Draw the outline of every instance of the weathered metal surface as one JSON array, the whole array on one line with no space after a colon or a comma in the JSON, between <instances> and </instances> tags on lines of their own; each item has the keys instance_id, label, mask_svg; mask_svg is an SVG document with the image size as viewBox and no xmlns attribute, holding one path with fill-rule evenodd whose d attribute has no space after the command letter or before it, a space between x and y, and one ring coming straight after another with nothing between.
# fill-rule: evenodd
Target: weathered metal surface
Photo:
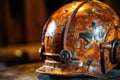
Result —
<instances>
[{"instance_id":1,"label":"weathered metal surface","mask_svg":"<svg viewBox=\"0 0 120 80\"><path fill-rule=\"evenodd\" d=\"M40 74L38 78L40 80L119 80L120 78L120 71L115 69L111 70L109 73L108 71L108 75L107 73L104 77L99 78L88 76L83 75L71 76L62 76L50 75L44 74Z\"/></svg>"},{"instance_id":2,"label":"weathered metal surface","mask_svg":"<svg viewBox=\"0 0 120 80\"><path fill-rule=\"evenodd\" d=\"M43 66L38 69L37 68L37 72L50 74L71 76L79 74L84 74L93 76L98 77L102 76L112 69L114 67L115 67L120 60L120 39L119 41L120 29L119 18L117 15L110 7L103 3L99 1L95 0L88 0L88 3L84 0L82 1L75 1L66 5L59 9L50 17L45 25L43 30L42 45L41 55L42 55L46 56L45 63Z\"/></svg>"}]
</instances>

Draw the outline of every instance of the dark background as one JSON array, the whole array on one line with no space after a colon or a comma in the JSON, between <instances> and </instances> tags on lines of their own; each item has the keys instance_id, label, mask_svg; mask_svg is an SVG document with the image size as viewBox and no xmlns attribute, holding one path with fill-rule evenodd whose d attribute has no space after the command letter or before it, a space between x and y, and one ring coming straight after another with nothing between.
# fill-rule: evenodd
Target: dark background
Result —
<instances>
[{"instance_id":1,"label":"dark background","mask_svg":"<svg viewBox=\"0 0 120 80\"><path fill-rule=\"evenodd\" d=\"M46 21L51 14L60 7L74 0L0 0L0 46L5 46L12 45L21 44L38 43L36 42L40 43L41 39L41 35L42 29ZM119 16L120 14L120 4L119 6L120 0L100 0L103 2L107 4L113 8L117 13Z\"/></svg>"}]
</instances>

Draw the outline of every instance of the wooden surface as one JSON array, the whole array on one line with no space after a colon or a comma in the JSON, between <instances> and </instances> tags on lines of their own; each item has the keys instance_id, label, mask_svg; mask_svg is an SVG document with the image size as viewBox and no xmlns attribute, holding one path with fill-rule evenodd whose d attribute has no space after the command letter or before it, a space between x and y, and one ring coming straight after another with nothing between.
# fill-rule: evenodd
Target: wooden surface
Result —
<instances>
[{"instance_id":1,"label":"wooden surface","mask_svg":"<svg viewBox=\"0 0 120 80\"><path fill-rule=\"evenodd\" d=\"M33 64L28 64L20 65L12 67L1 69L0 70L0 80L120 80L120 70L118 69L114 69L112 70L107 74L103 77L101 78L95 78L87 76L79 75L80 76L69 77L63 76L65 77L57 76L53 76L41 74L35 72L36 69L40 67L43 63L31 63Z\"/></svg>"},{"instance_id":2,"label":"wooden surface","mask_svg":"<svg viewBox=\"0 0 120 80\"><path fill-rule=\"evenodd\" d=\"M35 72L36 69L40 66L42 65L39 63L33 63L35 64L30 64L20 65L13 67L6 68L2 69L0 69L0 80L38 80L37 75L38 77L38 73Z\"/></svg>"}]
</instances>

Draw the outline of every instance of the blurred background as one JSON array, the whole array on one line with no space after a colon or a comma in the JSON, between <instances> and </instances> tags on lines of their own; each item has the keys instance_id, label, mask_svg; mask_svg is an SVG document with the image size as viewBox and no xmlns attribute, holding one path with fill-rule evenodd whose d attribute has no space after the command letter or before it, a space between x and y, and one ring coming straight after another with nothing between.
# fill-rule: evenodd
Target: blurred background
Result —
<instances>
[{"instance_id":1,"label":"blurred background","mask_svg":"<svg viewBox=\"0 0 120 80\"><path fill-rule=\"evenodd\" d=\"M22 64L30 63L34 62L38 62L42 61L39 58L38 49L40 48L41 38L42 29L46 21L52 13L60 7L74 0L0 0L0 67L5 67L17 65ZM107 4L113 8L120 17L120 0L99 0Z\"/></svg>"}]
</instances>

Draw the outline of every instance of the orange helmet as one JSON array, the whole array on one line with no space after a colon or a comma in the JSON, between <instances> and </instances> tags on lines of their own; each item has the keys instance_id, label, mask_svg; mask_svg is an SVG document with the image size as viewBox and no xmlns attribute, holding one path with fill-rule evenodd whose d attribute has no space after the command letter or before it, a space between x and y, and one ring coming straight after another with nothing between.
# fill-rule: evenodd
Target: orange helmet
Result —
<instances>
[{"instance_id":1,"label":"orange helmet","mask_svg":"<svg viewBox=\"0 0 120 80\"><path fill-rule=\"evenodd\" d=\"M98 77L103 75L109 71L114 67L120 62L120 31L119 18L115 12L107 5L99 1L95 0L85 1L86 0L82 1L74 1L62 7L55 12L48 20L45 25L43 29L42 38L42 46L40 50L40 52L41 58L45 57L45 62L43 66L38 69L37 68L37 72L48 74L63 75L73 76L72 75L84 74L93 76Z\"/></svg>"}]
</instances>

